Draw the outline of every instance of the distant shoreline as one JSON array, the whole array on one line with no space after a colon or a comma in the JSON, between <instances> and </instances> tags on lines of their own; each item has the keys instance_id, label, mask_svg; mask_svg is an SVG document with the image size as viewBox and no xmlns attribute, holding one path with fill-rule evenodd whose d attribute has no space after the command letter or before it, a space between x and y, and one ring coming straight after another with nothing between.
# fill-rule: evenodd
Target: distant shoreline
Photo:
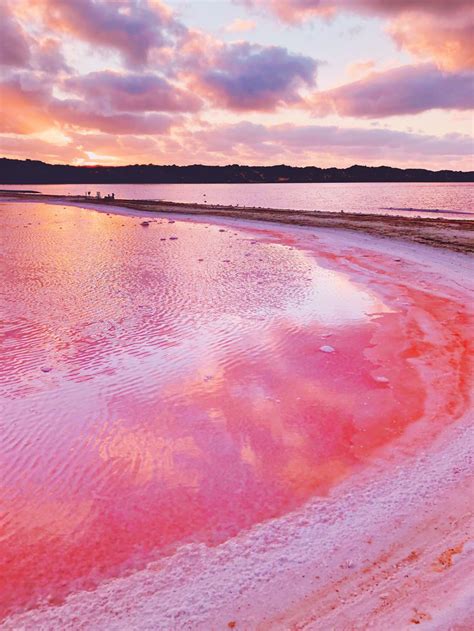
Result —
<instances>
[{"instance_id":1,"label":"distant shoreline","mask_svg":"<svg viewBox=\"0 0 474 631\"><path fill-rule=\"evenodd\" d=\"M205 204L123 199L106 200L79 196L49 195L38 193L15 192L10 190L0 192L0 201L9 199L80 205L87 208L97 206L111 209L118 207L144 212L161 212L203 216L213 216L244 219L254 221L264 221L288 225L321 228L334 228L364 233L378 237L393 238L474 255L474 219L423 218L343 212L303 211L284 209L241 207Z\"/></svg>"},{"instance_id":2,"label":"distant shoreline","mask_svg":"<svg viewBox=\"0 0 474 631\"><path fill-rule=\"evenodd\" d=\"M58 164L49 164L41 161L0 158L0 184L20 185L75 184L93 185L98 184L182 184L292 183L408 183L474 182L474 171L432 170L420 168L408 168L404 169L387 166L371 166L355 165L346 168L322 168L314 166L297 167L282 164L270 166L254 166L234 164L223 166L195 164L183 166L169 165L140 164L119 166L77 166Z\"/></svg>"}]
</instances>

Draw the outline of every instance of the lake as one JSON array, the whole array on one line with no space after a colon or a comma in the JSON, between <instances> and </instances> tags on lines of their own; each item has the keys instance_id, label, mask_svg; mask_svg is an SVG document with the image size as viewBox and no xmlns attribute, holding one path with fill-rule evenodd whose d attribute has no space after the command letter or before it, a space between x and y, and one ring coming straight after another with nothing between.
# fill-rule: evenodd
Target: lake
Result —
<instances>
[{"instance_id":1,"label":"lake","mask_svg":"<svg viewBox=\"0 0 474 631\"><path fill-rule=\"evenodd\" d=\"M122 577L193 544L213 548L258 525L290 513L315 496L323 501L339 483L369 464L377 450L394 442L410 425L425 426L428 434L463 412L466 372L464 358L469 337L465 297L445 288L438 276L397 257L384 242L379 252L358 244L356 237L226 220L172 218L127 214L32 202L0 203L0 349L0 469L2 514L0 521L0 617L43 605L53 608L74 592L91 590L107 580Z\"/></svg>"},{"instance_id":2,"label":"lake","mask_svg":"<svg viewBox=\"0 0 474 631\"><path fill-rule=\"evenodd\" d=\"M73 184L47 185L0 185L2 189L24 189L59 195L81 195L90 190L94 195L99 190L103 196L114 191L116 198L162 200L176 202L215 204L316 211L377 213L411 216L460 218L465 219L474 217L474 183L330 183L298 184L288 183L284 184Z\"/></svg>"}]
</instances>

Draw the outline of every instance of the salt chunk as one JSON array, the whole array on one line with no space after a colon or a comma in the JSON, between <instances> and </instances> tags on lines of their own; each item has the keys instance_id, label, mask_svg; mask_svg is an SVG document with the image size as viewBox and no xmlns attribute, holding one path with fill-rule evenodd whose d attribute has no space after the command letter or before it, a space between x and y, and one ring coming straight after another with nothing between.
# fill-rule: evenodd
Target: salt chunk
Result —
<instances>
[{"instance_id":1,"label":"salt chunk","mask_svg":"<svg viewBox=\"0 0 474 631\"><path fill-rule=\"evenodd\" d=\"M328 345L322 345L319 350L326 353L330 353L335 352L335 350L332 346Z\"/></svg>"}]
</instances>

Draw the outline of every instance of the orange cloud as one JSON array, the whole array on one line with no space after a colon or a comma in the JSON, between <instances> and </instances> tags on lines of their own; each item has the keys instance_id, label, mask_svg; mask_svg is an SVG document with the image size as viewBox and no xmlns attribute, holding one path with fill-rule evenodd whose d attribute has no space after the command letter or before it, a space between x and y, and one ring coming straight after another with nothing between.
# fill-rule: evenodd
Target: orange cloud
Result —
<instances>
[{"instance_id":1,"label":"orange cloud","mask_svg":"<svg viewBox=\"0 0 474 631\"><path fill-rule=\"evenodd\" d=\"M232 23L227 26L225 30L228 32L246 32L254 30L256 27L256 22L252 20L246 19L235 19Z\"/></svg>"},{"instance_id":2,"label":"orange cloud","mask_svg":"<svg viewBox=\"0 0 474 631\"><path fill-rule=\"evenodd\" d=\"M375 62L372 60L363 61L355 62L349 65L347 69L347 73L351 79L356 80L361 78L365 76L375 69Z\"/></svg>"},{"instance_id":3,"label":"orange cloud","mask_svg":"<svg viewBox=\"0 0 474 631\"><path fill-rule=\"evenodd\" d=\"M445 16L431 16L420 13L412 13L404 14L392 22L389 27L389 31L397 44L417 57L432 59L442 68L453 71L474 68L474 23L472 9L469 16L461 15L454 15L447 20Z\"/></svg>"},{"instance_id":4,"label":"orange cloud","mask_svg":"<svg viewBox=\"0 0 474 631\"><path fill-rule=\"evenodd\" d=\"M30 134L43 131L54 126L55 121L48 111L47 102L47 93L42 89L37 87L23 88L19 81L8 81L0 85L2 96L1 103L0 132L23 134Z\"/></svg>"}]
</instances>

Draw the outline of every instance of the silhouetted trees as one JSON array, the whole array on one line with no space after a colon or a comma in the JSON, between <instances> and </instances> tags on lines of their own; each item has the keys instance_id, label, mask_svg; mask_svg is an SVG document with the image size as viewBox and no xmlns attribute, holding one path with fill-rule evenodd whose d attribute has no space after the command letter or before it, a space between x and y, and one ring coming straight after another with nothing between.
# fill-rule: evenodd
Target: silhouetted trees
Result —
<instances>
[{"instance_id":1,"label":"silhouetted trees","mask_svg":"<svg viewBox=\"0 0 474 631\"><path fill-rule=\"evenodd\" d=\"M263 166L246 166L235 164L224 166L192 165L187 166L165 165L135 165L111 167L107 166L87 166L53 165L38 161L1 158L0 163L0 184L64 184L161 183L273 183L298 182L302 183L319 182L474 182L474 171L466 172L445 170L433 171L422 169L399 169L386 166L372 167L356 165L343 169L334 168L302 167L293 167L285 165Z\"/></svg>"}]
</instances>

